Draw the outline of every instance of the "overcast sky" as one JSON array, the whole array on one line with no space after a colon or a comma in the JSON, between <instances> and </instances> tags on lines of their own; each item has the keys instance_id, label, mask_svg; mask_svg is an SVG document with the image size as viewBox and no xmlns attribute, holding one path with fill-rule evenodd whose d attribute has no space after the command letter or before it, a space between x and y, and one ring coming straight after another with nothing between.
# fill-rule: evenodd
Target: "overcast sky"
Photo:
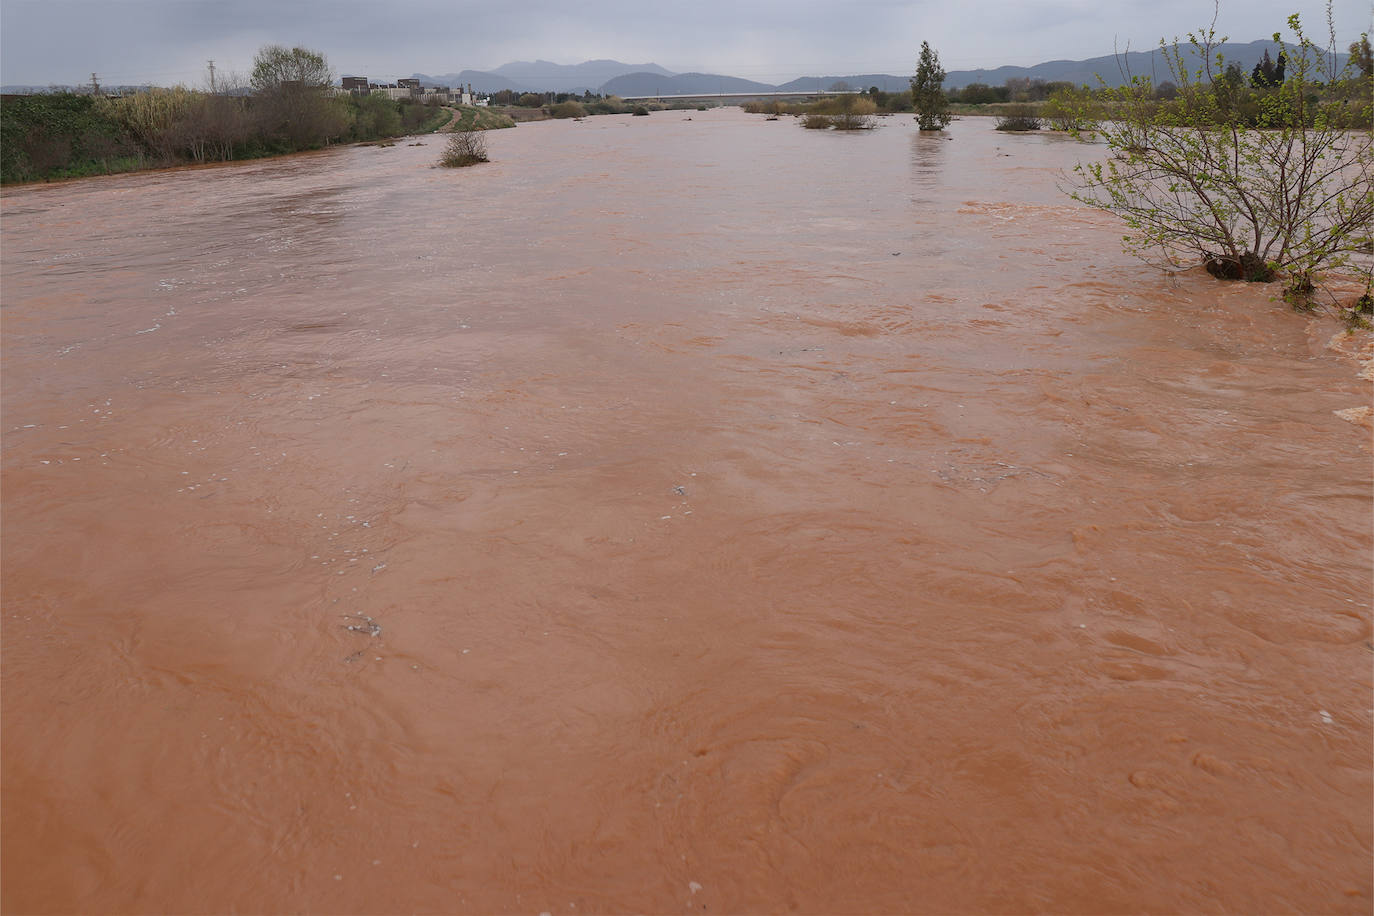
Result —
<instances>
[{"instance_id":1,"label":"overcast sky","mask_svg":"<svg viewBox=\"0 0 1374 916\"><path fill-rule=\"evenodd\" d=\"M669 4L639 0L528 0L522 3L453 0L0 0L0 83L45 85L85 83L93 70L105 84L200 85L210 58L220 74L249 72L254 52L263 44L299 45L324 52L335 73L385 78L493 68L510 61L542 59L567 64L605 57L629 63L654 62L675 72L706 71L777 83L801 76L913 72L921 40L929 41L949 70L1032 64L1055 59L1080 59L1112 53L1114 43L1140 51L1209 23L1214 7L1204 0L813 0L699 0ZM1217 30L1240 42L1264 38L1282 28L1289 13L1299 12L1320 43L1325 43L1324 3L1317 0L1223 0ZM1342 46L1370 27L1370 0L1334 0L1337 34Z\"/></svg>"}]
</instances>

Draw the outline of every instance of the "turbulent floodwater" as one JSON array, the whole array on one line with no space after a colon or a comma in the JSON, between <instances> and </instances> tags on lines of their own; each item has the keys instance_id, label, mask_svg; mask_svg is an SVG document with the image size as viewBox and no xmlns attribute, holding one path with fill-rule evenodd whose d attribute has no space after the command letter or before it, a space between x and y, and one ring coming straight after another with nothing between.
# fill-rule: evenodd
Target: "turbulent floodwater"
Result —
<instances>
[{"instance_id":1,"label":"turbulent floodwater","mask_svg":"<svg viewBox=\"0 0 1374 916\"><path fill-rule=\"evenodd\" d=\"M1368 381L1335 322L1293 315L1264 287L1222 284L1199 272L1171 279L1120 254L1116 221L1073 205L1055 188L1058 171L1094 151L1051 136L1002 136L975 118L929 138L898 117L868 135L824 134L727 110L535 124L488 135L492 164L457 172L432 168L440 145L350 148L272 161L11 189L3 193L3 905L6 912L826 912L1113 911L1370 912L1371 902L1371 461Z\"/></svg>"}]
</instances>

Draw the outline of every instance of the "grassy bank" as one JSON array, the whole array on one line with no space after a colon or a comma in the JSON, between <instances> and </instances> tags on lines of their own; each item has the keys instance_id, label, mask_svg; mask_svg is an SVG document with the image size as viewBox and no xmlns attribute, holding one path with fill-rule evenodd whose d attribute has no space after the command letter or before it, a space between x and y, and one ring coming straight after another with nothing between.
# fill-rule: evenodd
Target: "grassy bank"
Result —
<instances>
[{"instance_id":1,"label":"grassy bank","mask_svg":"<svg viewBox=\"0 0 1374 916\"><path fill-rule=\"evenodd\" d=\"M454 106L452 110L458 115L448 127L453 131L504 129L514 127L516 121L502 111L486 107L466 106Z\"/></svg>"},{"instance_id":2,"label":"grassy bank","mask_svg":"<svg viewBox=\"0 0 1374 916\"><path fill-rule=\"evenodd\" d=\"M529 122L550 119L551 115L542 107L534 108L515 106L505 106L497 107L493 106L486 109L489 113L496 114L509 119L514 123Z\"/></svg>"}]
</instances>

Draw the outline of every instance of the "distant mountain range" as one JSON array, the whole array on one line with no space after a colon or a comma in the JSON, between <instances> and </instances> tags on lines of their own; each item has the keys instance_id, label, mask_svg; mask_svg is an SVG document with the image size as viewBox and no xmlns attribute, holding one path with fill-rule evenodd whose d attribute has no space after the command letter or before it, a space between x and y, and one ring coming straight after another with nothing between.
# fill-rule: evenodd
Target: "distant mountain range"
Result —
<instances>
[{"instance_id":1,"label":"distant mountain range","mask_svg":"<svg viewBox=\"0 0 1374 916\"><path fill-rule=\"evenodd\" d=\"M627 73L642 73L647 76L672 77L673 73L653 63L627 64L611 60L593 60L574 65L563 65L541 60L531 62L519 61L505 64L491 71L465 70L458 72L431 76L419 73L411 74L424 84L454 87L472 85L475 91L485 93L507 90L519 92L563 92L580 94L586 91L598 92L604 84Z\"/></svg>"},{"instance_id":2,"label":"distant mountain range","mask_svg":"<svg viewBox=\"0 0 1374 916\"><path fill-rule=\"evenodd\" d=\"M875 86L887 92L909 89L910 74L858 74L804 77L776 85L720 74L698 73L675 73L653 63L627 64L612 60L592 60L571 66L538 60L511 62L489 71L467 70L439 75L411 74L427 86L472 86L479 94L506 90L541 93L546 91L628 96L724 93L761 93L826 89L841 83L860 90ZM1127 80L1126 73L1152 76L1157 83L1169 79L1169 69L1160 50L1103 56L1082 60L1055 60L1028 67L1005 66L989 69L949 71L944 86L952 90L978 82L1000 87L1009 79L1026 78L1097 86L1099 76L1109 85L1119 85ZM1245 43L1225 43L1214 48L1249 74L1266 50L1274 56L1274 43L1268 39ZM42 92L54 87L2 86L0 93ZM1187 65L1195 68L1199 63L1189 49ZM1337 54L1337 66L1343 66L1348 55Z\"/></svg>"},{"instance_id":3,"label":"distant mountain range","mask_svg":"<svg viewBox=\"0 0 1374 916\"><path fill-rule=\"evenodd\" d=\"M910 75L878 74L873 73L806 77L775 85L722 74L698 73L674 73L656 64L626 64L611 60L597 60L575 65L563 65L542 61L509 63L490 71L467 70L441 75L412 74L426 85L472 85L477 92L492 92L507 89L518 92L585 92L621 96L826 90L839 82L860 90L875 86L884 91L900 91L909 88ZM945 87L954 89L977 83L1001 86L1009 79L1026 78L1097 86L1099 76L1110 86L1127 82L1127 74L1150 75L1157 83L1168 79L1169 69L1159 48L1146 52L1133 51L1122 55L1108 55L1082 60L1055 60L1028 67L1005 66L989 69L948 71ZM1273 57L1275 45L1268 39L1245 43L1226 43L1213 48L1248 74L1267 50ZM1188 49L1188 65L1195 68L1199 63ZM1345 65L1346 54L1337 54L1337 67Z\"/></svg>"}]
</instances>

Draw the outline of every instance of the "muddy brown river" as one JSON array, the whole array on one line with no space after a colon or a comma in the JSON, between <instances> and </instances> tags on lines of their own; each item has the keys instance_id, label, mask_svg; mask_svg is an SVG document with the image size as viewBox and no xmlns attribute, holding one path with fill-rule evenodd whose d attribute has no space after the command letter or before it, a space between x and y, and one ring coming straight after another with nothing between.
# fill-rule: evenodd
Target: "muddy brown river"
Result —
<instances>
[{"instance_id":1,"label":"muddy brown river","mask_svg":"<svg viewBox=\"0 0 1374 916\"><path fill-rule=\"evenodd\" d=\"M440 145L344 148L277 160L8 189L3 194L3 902L5 913L702 913L1369 912L1371 908L1371 450L1368 340L1274 302L1277 287L1220 283L1200 271L1170 277L1120 253L1118 222L1065 199L1056 175L1096 149L1051 136L1003 136L979 118L921 137L908 116L857 136L816 132L730 110L531 124L487 135L492 163L460 171L433 169Z\"/></svg>"}]
</instances>

